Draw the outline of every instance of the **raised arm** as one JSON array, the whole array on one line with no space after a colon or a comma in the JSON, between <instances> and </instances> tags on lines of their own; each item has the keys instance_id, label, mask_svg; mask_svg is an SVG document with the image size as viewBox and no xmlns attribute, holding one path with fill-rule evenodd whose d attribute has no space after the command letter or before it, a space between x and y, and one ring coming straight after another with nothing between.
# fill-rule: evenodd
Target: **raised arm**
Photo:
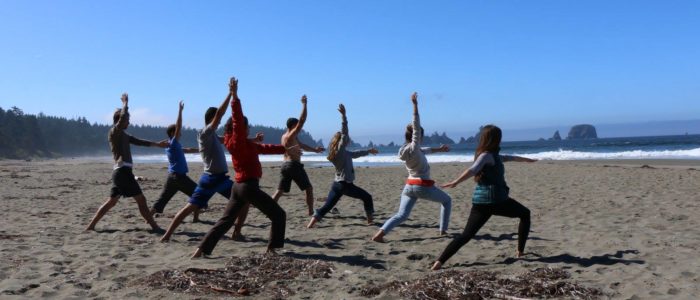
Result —
<instances>
[{"instance_id":1,"label":"raised arm","mask_svg":"<svg viewBox=\"0 0 700 300\"><path fill-rule=\"evenodd\" d=\"M414 152L420 146L421 142L421 134L420 117L418 114L418 93L414 92L411 96L411 103L413 103L413 122L410 124L413 128L413 135L411 135L411 146Z\"/></svg>"},{"instance_id":2,"label":"raised arm","mask_svg":"<svg viewBox=\"0 0 700 300\"><path fill-rule=\"evenodd\" d=\"M223 116L225 113L228 107L231 96L231 93L229 93L224 100L220 105L217 110L215 116L207 126L208 127L216 129L219 125Z\"/></svg>"},{"instance_id":3,"label":"raised arm","mask_svg":"<svg viewBox=\"0 0 700 300\"><path fill-rule=\"evenodd\" d=\"M179 107L178 116L176 123L176 127L174 135L174 137L176 140L180 140L178 138L180 134L182 125L182 112L184 108L184 101L181 100L179 103Z\"/></svg>"},{"instance_id":4,"label":"raised arm","mask_svg":"<svg viewBox=\"0 0 700 300\"><path fill-rule=\"evenodd\" d=\"M290 132L291 138L296 138L296 136L300 133L307 118L307 96L303 95L301 99L302 104L303 106L302 111L297 124Z\"/></svg>"},{"instance_id":5,"label":"raised arm","mask_svg":"<svg viewBox=\"0 0 700 300\"><path fill-rule=\"evenodd\" d=\"M231 77L229 85L230 89L229 95L234 99L231 103L232 111L232 129L236 144L237 143L243 143L247 139L246 126L242 109L242 105L237 93L238 85L238 81L235 77Z\"/></svg>"},{"instance_id":6,"label":"raised arm","mask_svg":"<svg viewBox=\"0 0 700 300\"><path fill-rule=\"evenodd\" d=\"M338 110L341 114L342 120L341 137L339 145L339 150L345 148L345 147L349 142L349 137L348 122L347 120L345 106L341 103L339 106Z\"/></svg>"},{"instance_id":7,"label":"raised arm","mask_svg":"<svg viewBox=\"0 0 700 300\"><path fill-rule=\"evenodd\" d=\"M413 119L412 124L413 128L412 139L412 144L416 145L416 146L421 144L422 129L420 123L419 113L418 109L417 94L418 93L414 92L411 97L411 99L413 106Z\"/></svg>"},{"instance_id":8,"label":"raised arm","mask_svg":"<svg viewBox=\"0 0 700 300\"><path fill-rule=\"evenodd\" d=\"M122 107L119 119L117 123L117 128L121 129L125 127L125 126L128 122L128 116L127 118L128 112L128 95L127 93L123 93L121 97Z\"/></svg>"}]
</instances>

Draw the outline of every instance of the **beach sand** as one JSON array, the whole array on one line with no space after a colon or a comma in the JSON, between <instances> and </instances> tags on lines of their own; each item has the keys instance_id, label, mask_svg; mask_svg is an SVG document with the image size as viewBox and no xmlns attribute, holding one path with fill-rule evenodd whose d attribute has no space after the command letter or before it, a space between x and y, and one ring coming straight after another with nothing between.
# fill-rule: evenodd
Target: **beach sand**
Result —
<instances>
[{"instance_id":1,"label":"beach sand","mask_svg":"<svg viewBox=\"0 0 700 300\"><path fill-rule=\"evenodd\" d=\"M700 162L696 161L587 161L520 163L506 163L506 174L512 196L531 210L532 228L524 259L515 260L517 220L493 216L476 237L445 264L447 270L486 270L517 274L539 267L563 268L572 274L571 280L603 290L604 298L637 299L659 298L682 299L700 299L700 225ZM177 230L170 243L157 242L160 236L149 232L132 199L124 199L98 224L96 232L82 232L90 219L109 194L112 164L67 159L31 162L0 160L0 183L3 208L0 213L0 298L195 298L199 296L139 286L145 276L167 269L220 268L230 256L246 256L265 251L270 221L253 207L244 230L247 241L235 242L227 238L219 242L211 259L189 259L198 242L220 216L227 200L220 196L212 198L209 211L202 214L203 223L191 224L191 216ZM419 200L409 220L386 236L386 244L368 241L380 225L397 211L406 171L402 166L356 168L357 184L374 196L377 226L365 226L361 201L343 196L338 205L340 215L329 214L314 230L304 228L308 220L303 193L296 187L279 201L287 213L286 244L282 255L331 262L336 266L331 278L299 280L285 283L296 292L291 298L318 299L362 298L358 291L365 285L420 278L430 274L429 267L451 239L438 236L439 204ZM470 197L474 184L471 180L454 189L445 190L454 198L449 234L462 232L471 206ZM139 182L151 206L159 195L167 172L166 164L142 164L135 167L134 173L147 179ZM333 177L333 169L307 166L318 199L325 198ZM456 177L466 164L432 164L432 177L440 183ZM276 189L279 169L278 164L265 165L261 187L271 195ZM172 216L185 204L187 197L180 193L171 200L163 216L156 219L162 228L168 226ZM201 173L201 164L190 164L190 177L196 181ZM395 298L399 296L383 293L379 298Z\"/></svg>"}]
</instances>

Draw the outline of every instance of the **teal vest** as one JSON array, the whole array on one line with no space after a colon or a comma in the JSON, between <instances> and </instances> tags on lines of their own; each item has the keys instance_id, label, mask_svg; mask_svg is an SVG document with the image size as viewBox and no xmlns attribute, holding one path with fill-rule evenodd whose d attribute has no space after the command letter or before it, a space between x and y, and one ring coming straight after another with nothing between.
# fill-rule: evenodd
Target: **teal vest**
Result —
<instances>
[{"instance_id":1,"label":"teal vest","mask_svg":"<svg viewBox=\"0 0 700 300\"><path fill-rule=\"evenodd\" d=\"M498 153L490 153L493 155L495 163L493 166L484 166L482 169L482 175L480 180L477 184L473 193L472 200L472 204L495 204L507 200L509 196L509 188L505 181L505 168L502 159Z\"/></svg>"}]
</instances>

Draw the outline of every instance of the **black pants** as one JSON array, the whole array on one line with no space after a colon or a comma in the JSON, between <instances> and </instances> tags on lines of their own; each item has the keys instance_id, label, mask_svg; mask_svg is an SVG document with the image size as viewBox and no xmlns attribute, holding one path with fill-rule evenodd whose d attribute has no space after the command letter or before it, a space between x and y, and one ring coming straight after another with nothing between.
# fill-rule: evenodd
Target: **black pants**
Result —
<instances>
[{"instance_id":1,"label":"black pants","mask_svg":"<svg viewBox=\"0 0 700 300\"><path fill-rule=\"evenodd\" d=\"M163 190L155 204L154 203L153 209L158 213L163 213L164 209L167 204L171 199L178 191L182 192L188 196L191 196L197 186L197 184L185 174L169 173L164 186Z\"/></svg>"},{"instance_id":2,"label":"black pants","mask_svg":"<svg viewBox=\"0 0 700 300\"><path fill-rule=\"evenodd\" d=\"M511 198L501 203L495 204L473 204L465 229L462 234L450 242L438 259L443 264L463 246L473 238L481 227L485 224L492 215L503 216L511 218L520 218L518 230L518 250L523 253L530 228L530 211L524 206Z\"/></svg>"},{"instance_id":3,"label":"black pants","mask_svg":"<svg viewBox=\"0 0 700 300\"><path fill-rule=\"evenodd\" d=\"M282 248L284 244L286 217L285 211L267 194L260 189L258 180L249 180L241 183L235 182L232 189L231 197L223 215L213 227L206 235L199 247L203 254L210 255L212 251L222 236L232 227L239 212L245 204L249 203L257 208L271 220L270 239L269 237L268 249L277 248Z\"/></svg>"},{"instance_id":4,"label":"black pants","mask_svg":"<svg viewBox=\"0 0 700 300\"><path fill-rule=\"evenodd\" d=\"M357 198L363 201L364 209L367 216L371 217L374 212L372 196L366 191L350 182L340 181L342 182L334 182L331 187L331 189L323 206L319 209L315 211L314 216L317 220L321 220L337 203L344 194L350 197Z\"/></svg>"}]
</instances>

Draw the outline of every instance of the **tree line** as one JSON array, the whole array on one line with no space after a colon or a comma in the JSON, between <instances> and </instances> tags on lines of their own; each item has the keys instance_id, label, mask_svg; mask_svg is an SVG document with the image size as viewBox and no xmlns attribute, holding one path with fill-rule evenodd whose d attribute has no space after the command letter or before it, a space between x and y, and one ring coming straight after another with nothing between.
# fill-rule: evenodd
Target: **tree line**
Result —
<instances>
[{"instance_id":1,"label":"tree line","mask_svg":"<svg viewBox=\"0 0 700 300\"><path fill-rule=\"evenodd\" d=\"M92 123L88 122L86 118L82 117L68 119L64 117L48 116L42 113L37 115L25 114L21 109L14 107L6 110L0 107L0 158L13 159L42 158L54 158L70 156L101 155L106 155L110 153L107 137L111 125ZM166 126L135 125L131 124L127 130L131 135L144 139L155 141L167 139ZM252 125L250 129L251 135L261 131L265 136L265 143L278 143L285 129L259 125ZM180 142L186 147L197 147L196 140L198 129L190 128L183 128ZM311 146L321 145L321 141L315 141L308 132L302 131L299 135L300 141ZM132 147L133 153L162 153L162 149L142 147ZM219 134L223 134L223 129L219 128Z\"/></svg>"}]
</instances>

